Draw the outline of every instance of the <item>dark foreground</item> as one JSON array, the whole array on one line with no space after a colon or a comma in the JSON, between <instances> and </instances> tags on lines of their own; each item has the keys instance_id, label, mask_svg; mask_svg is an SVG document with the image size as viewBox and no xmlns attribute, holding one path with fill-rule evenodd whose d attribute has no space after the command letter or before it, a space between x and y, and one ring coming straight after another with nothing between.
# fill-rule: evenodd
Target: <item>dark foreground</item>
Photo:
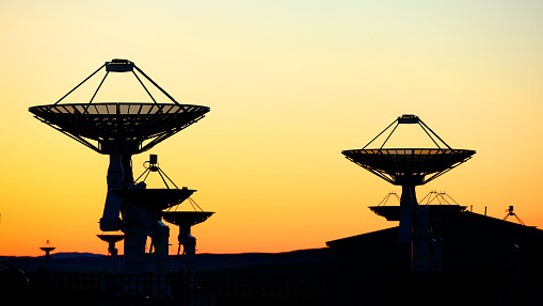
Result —
<instances>
[{"instance_id":1,"label":"dark foreground","mask_svg":"<svg viewBox=\"0 0 543 306\"><path fill-rule=\"evenodd\" d=\"M420 305L460 304L475 305L541 305L540 281L520 286L511 275L497 270L484 270L461 272L411 273L401 267L389 266L381 269L379 274L370 273L366 274L355 268L350 271L327 248L272 254L261 253L249 254L200 254L195 257L192 275L183 268L186 264L182 256L171 256L170 261L171 272L160 274L153 273L133 274L122 273L110 257L90 254L54 254L51 258L37 257L0 258L0 305L36 305L43 304L88 306L163 305L230 305L234 306L255 305L324 305L387 305L413 303Z\"/></svg>"}]
</instances>

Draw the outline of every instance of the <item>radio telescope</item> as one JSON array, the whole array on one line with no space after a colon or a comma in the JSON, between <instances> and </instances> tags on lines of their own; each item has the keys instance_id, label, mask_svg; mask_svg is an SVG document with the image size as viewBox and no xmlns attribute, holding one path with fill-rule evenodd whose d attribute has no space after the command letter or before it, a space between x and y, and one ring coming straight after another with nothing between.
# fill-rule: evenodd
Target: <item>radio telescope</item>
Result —
<instances>
[{"instance_id":1,"label":"radio telescope","mask_svg":"<svg viewBox=\"0 0 543 306\"><path fill-rule=\"evenodd\" d=\"M416 229L417 225L413 219L418 206L415 189L416 186L423 185L447 172L468 160L475 154L475 150L461 149L453 149L446 143L417 116L410 114L404 114L396 119L380 133L361 149L342 150L342 154L349 160L394 185L403 186L400 201L400 220L398 236L399 240L405 242L411 242L412 234ZM399 126L407 124L418 124L436 147L432 148L385 148L384 146ZM388 131L390 132L380 146L368 148L373 142Z\"/></svg>"},{"instance_id":2,"label":"radio telescope","mask_svg":"<svg viewBox=\"0 0 543 306\"><path fill-rule=\"evenodd\" d=\"M126 224L138 224L137 218L146 219L145 215L155 210L179 203L191 194L185 190L141 190L142 186L135 186L132 168L132 155L144 152L203 118L211 110L207 106L179 103L169 94L131 61L124 59L115 59L106 62L56 102L51 104L33 106L28 109L35 118L100 154L109 155L109 165L107 173L107 191L103 214L99 221L99 228L105 232L125 231L124 241L125 269L130 272L137 271L142 265L142 252L145 248L145 241L142 237L150 234ZM103 102L93 101L110 73L125 73L132 74L145 91L151 100L150 102ZM105 73L94 93L87 102L64 102L65 98L103 69ZM170 101L158 102L149 89L157 90ZM168 232L163 224L158 224L164 233ZM147 207L142 213L142 205ZM143 198L146 203L140 203ZM159 250L165 250L162 245Z\"/></svg>"}]
</instances>

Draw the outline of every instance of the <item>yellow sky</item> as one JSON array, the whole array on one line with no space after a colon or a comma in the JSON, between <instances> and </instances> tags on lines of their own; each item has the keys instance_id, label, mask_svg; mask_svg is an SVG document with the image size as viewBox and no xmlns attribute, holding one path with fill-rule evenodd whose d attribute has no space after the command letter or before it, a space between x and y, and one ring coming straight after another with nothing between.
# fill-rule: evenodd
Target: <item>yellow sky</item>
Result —
<instances>
[{"instance_id":1,"label":"yellow sky","mask_svg":"<svg viewBox=\"0 0 543 306\"><path fill-rule=\"evenodd\" d=\"M327 241L398 225L373 214L367 207L378 204L389 192L401 193L401 188L388 183L344 158L340 151L362 147L401 114L416 114L452 147L477 150L474 158L436 180L417 188L419 199L431 191L444 191L462 205L473 206L473 211L503 219L509 205L514 205L517 215L528 225L543 227L542 186L543 119L543 4L539 1L168 1L5 1L0 2L0 102L0 127L2 167L0 201L0 255L43 255L39 248L49 239L58 252L90 252L107 254L107 245L96 237L105 199L108 159L34 119L28 111L29 106L54 103L106 61L119 57L131 60L181 103L206 105L212 108L205 118L148 151L133 157L134 175L138 177L149 154L158 154L161 167L177 185L198 190L192 197L203 209L216 212L211 218L193 228L198 253L275 252L324 246ZM177 227L170 225L171 254L177 251ZM120 99L137 99L136 92L122 91Z\"/></svg>"}]
</instances>

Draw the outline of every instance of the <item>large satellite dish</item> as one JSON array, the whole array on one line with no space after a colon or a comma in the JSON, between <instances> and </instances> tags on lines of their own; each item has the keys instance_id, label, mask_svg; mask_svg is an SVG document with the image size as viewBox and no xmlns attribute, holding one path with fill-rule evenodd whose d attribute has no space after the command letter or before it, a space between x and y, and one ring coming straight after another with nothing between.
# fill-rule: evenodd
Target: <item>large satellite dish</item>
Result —
<instances>
[{"instance_id":1,"label":"large satellite dish","mask_svg":"<svg viewBox=\"0 0 543 306\"><path fill-rule=\"evenodd\" d=\"M362 148L358 149L343 150L342 154L349 160L392 184L402 186L402 191L400 203L400 218L399 240L407 242L411 241L413 226L413 215L418 205L416 197L415 187L427 183L470 159L475 154L474 150L452 148L417 116L410 114L404 114L396 119ZM385 146L387 142L400 125L415 124L421 128L435 146L431 148L418 148L414 147L402 148L395 147L391 148ZM381 145L374 147L368 147L383 135L387 136Z\"/></svg>"},{"instance_id":2,"label":"large satellite dish","mask_svg":"<svg viewBox=\"0 0 543 306\"><path fill-rule=\"evenodd\" d=\"M168 248L168 228L161 221L160 210L180 204L195 191L187 188L179 189L146 189L144 185L135 185L132 166L132 155L147 151L159 143L203 118L210 108L206 106L190 104L180 104L169 94L131 61L124 59L114 59L105 63L53 104L31 106L29 110L35 118L99 153L109 155L109 164L107 176L107 194L102 217L100 221L100 229L105 232L124 231L125 270L131 272L140 272L144 261L145 239L151 235L155 249L156 271L165 271ZM113 101L95 101L98 93L110 73L131 74L135 77L136 82L141 85L150 98L149 102ZM68 102L63 100L103 69L105 72L94 93L87 102ZM113 244L122 237L100 235L99 238ZM166 101L157 101L150 88L166 97ZM110 251L115 248L111 244Z\"/></svg>"},{"instance_id":3,"label":"large satellite dish","mask_svg":"<svg viewBox=\"0 0 543 306\"><path fill-rule=\"evenodd\" d=\"M158 143L189 126L202 118L211 109L206 106L179 103L132 62L124 59L115 59L104 64L88 77L53 104L32 106L28 109L38 119L99 153L107 154L119 152L134 154L143 152L151 148ZM143 87L152 101L148 102L101 102L93 101L110 72L124 73L131 72ZM66 97L105 67L106 71L98 87L88 102L62 102ZM151 92L144 84L140 75L153 85L171 101L157 102Z\"/></svg>"},{"instance_id":4,"label":"large satellite dish","mask_svg":"<svg viewBox=\"0 0 543 306\"><path fill-rule=\"evenodd\" d=\"M434 179L471 158L475 154L475 150L459 149L453 149L446 143L418 117L414 115L402 115L395 120L373 139L361 149L342 150L342 154L348 159L374 174L391 183L397 185L402 185L406 184L415 185L422 185ZM434 148L385 148L386 143L401 124L418 124L421 128L437 147ZM387 131L390 132L383 143L379 147L369 148L367 147Z\"/></svg>"}]
</instances>

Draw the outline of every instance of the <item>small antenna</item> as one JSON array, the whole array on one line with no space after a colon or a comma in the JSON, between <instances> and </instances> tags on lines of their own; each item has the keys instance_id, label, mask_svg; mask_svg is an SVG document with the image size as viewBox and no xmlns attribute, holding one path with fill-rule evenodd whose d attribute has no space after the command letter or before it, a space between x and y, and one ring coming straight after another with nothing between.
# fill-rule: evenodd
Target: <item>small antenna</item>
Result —
<instances>
[{"instance_id":1,"label":"small antenna","mask_svg":"<svg viewBox=\"0 0 543 306\"><path fill-rule=\"evenodd\" d=\"M507 212L506 216L502 219L505 220L510 216L514 216L516 219L520 224L525 225L523 221L518 217L514 211L514 206L512 205L511 204L507 210L505 211Z\"/></svg>"}]
</instances>

